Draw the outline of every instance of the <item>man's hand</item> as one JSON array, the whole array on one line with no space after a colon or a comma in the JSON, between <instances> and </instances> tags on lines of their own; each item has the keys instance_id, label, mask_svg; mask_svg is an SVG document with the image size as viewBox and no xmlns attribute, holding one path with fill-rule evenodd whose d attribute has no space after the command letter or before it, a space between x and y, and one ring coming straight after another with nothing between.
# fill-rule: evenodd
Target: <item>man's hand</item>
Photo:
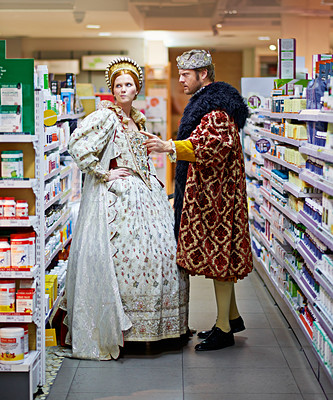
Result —
<instances>
[{"instance_id":1,"label":"man's hand","mask_svg":"<svg viewBox=\"0 0 333 400\"><path fill-rule=\"evenodd\" d=\"M142 143L147 147L148 152L167 153L171 153L173 152L171 142L169 141L164 141L155 135L145 131L140 131L140 133L144 134L148 139Z\"/></svg>"},{"instance_id":2,"label":"man's hand","mask_svg":"<svg viewBox=\"0 0 333 400\"><path fill-rule=\"evenodd\" d=\"M108 177L106 181L109 182L118 179L122 179L126 177L127 176L131 175L131 172L126 168L116 168L118 169L113 169L108 172Z\"/></svg>"}]
</instances>

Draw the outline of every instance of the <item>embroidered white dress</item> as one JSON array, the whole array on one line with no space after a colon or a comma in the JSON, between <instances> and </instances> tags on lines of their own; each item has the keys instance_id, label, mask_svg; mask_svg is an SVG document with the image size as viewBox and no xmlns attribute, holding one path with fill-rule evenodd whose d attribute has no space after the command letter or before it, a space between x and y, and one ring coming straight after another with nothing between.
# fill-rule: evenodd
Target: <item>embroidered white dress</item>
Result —
<instances>
[{"instance_id":1,"label":"embroidered white dress","mask_svg":"<svg viewBox=\"0 0 333 400\"><path fill-rule=\"evenodd\" d=\"M154 167L146 153L146 149L142 144L145 137L137 131L127 131L127 123L118 107L105 103L110 107L101 109L89 115L74 132L69 142L69 152L82 171L87 172L85 180L78 220L73 237L69 260L66 287L69 339L72 346L72 355L77 358L98 359L117 358L124 339L130 341L151 341L178 337L186 332L188 324L188 275L176 266L176 244L173 231L173 212L164 189L156 177ZM105 183L106 174L112 159L118 167L129 168L131 176ZM141 126L145 117L133 108L130 116Z\"/></svg>"}]
</instances>

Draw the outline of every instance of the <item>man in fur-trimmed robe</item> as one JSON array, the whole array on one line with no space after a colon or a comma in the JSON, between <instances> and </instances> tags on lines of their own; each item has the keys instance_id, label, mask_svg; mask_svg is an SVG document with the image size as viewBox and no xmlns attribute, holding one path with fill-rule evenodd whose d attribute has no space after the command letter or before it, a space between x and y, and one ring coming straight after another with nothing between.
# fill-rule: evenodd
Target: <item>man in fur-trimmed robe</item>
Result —
<instances>
[{"instance_id":1,"label":"man in fur-trimmed robe","mask_svg":"<svg viewBox=\"0 0 333 400\"><path fill-rule=\"evenodd\" d=\"M177 161L175 184L175 233L178 238L177 264L193 275L203 275L214 280L214 284L218 313L215 325L210 330L201 332L197 335L204 340L194 348L198 351L215 350L234 345L234 334L245 329L244 322L238 311L235 296L234 283L248 275L253 270L252 257L248 223L248 217L244 163L239 131L243 127L248 116L248 109L243 99L237 90L225 82L215 82L215 72L210 53L204 50L192 50L183 54L176 59L180 77L179 82L183 85L185 94L192 96L184 111L176 141L163 141L149 133L146 145L149 151L166 152L171 161Z\"/></svg>"}]
</instances>

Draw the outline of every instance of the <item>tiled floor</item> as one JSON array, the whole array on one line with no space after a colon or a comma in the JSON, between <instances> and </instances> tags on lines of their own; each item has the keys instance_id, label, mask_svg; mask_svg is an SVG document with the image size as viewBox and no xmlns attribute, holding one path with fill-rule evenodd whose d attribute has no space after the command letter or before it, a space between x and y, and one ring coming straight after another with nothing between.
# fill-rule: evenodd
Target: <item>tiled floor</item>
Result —
<instances>
[{"instance_id":1,"label":"tiled floor","mask_svg":"<svg viewBox=\"0 0 333 400\"><path fill-rule=\"evenodd\" d=\"M116 361L99 362L65 359L48 396L47 400L303 400L320 400L333 399L333 391L330 387L325 396L312 371L296 338L265 288L257 273L253 272L249 277L236 284L236 294L240 311L247 327L245 331L235 335L237 345L217 351L196 353L193 346L199 341L195 335L184 348L171 344L163 348L137 346L128 350L124 357ZM214 324L216 315L212 281L201 277L193 277L191 281L190 326L200 330L209 328Z\"/></svg>"}]
</instances>

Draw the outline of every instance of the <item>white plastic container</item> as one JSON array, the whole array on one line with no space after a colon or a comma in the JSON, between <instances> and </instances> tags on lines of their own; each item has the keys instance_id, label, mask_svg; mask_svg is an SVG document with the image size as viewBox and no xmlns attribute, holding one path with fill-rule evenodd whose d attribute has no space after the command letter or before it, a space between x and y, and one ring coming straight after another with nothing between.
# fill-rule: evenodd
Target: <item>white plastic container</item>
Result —
<instances>
[{"instance_id":1,"label":"white plastic container","mask_svg":"<svg viewBox=\"0 0 333 400\"><path fill-rule=\"evenodd\" d=\"M28 324L18 324L17 327L25 329L24 330L24 356L27 356L29 352L29 333Z\"/></svg>"},{"instance_id":2,"label":"white plastic container","mask_svg":"<svg viewBox=\"0 0 333 400\"><path fill-rule=\"evenodd\" d=\"M26 200L17 200L16 203L16 217L19 218L28 218L28 204Z\"/></svg>"},{"instance_id":3,"label":"white plastic container","mask_svg":"<svg viewBox=\"0 0 333 400\"><path fill-rule=\"evenodd\" d=\"M15 312L15 280L0 280L0 312Z\"/></svg>"},{"instance_id":4,"label":"white plastic container","mask_svg":"<svg viewBox=\"0 0 333 400\"><path fill-rule=\"evenodd\" d=\"M0 218L3 218L4 216L4 210L3 206L4 202L4 198L0 197Z\"/></svg>"},{"instance_id":5,"label":"white plastic container","mask_svg":"<svg viewBox=\"0 0 333 400\"><path fill-rule=\"evenodd\" d=\"M30 267L29 263L30 259L30 250L31 242L26 234L11 234L10 238L11 242L11 268L23 268Z\"/></svg>"},{"instance_id":6,"label":"white plastic container","mask_svg":"<svg viewBox=\"0 0 333 400\"><path fill-rule=\"evenodd\" d=\"M19 178L23 178L23 152L20 150L13 150L9 151L1 151L1 174L2 178L10 179Z\"/></svg>"},{"instance_id":7,"label":"white plastic container","mask_svg":"<svg viewBox=\"0 0 333 400\"><path fill-rule=\"evenodd\" d=\"M0 238L0 269L2 268L6 268L10 267L11 263L10 250L10 246L9 242L7 238Z\"/></svg>"},{"instance_id":8,"label":"white plastic container","mask_svg":"<svg viewBox=\"0 0 333 400\"><path fill-rule=\"evenodd\" d=\"M16 216L16 205L15 198L13 197L5 197L3 201L3 217L6 218L15 218Z\"/></svg>"},{"instance_id":9,"label":"white plastic container","mask_svg":"<svg viewBox=\"0 0 333 400\"><path fill-rule=\"evenodd\" d=\"M19 364L23 363L24 359L24 328L16 327L8 327L0 329L0 364Z\"/></svg>"}]
</instances>

